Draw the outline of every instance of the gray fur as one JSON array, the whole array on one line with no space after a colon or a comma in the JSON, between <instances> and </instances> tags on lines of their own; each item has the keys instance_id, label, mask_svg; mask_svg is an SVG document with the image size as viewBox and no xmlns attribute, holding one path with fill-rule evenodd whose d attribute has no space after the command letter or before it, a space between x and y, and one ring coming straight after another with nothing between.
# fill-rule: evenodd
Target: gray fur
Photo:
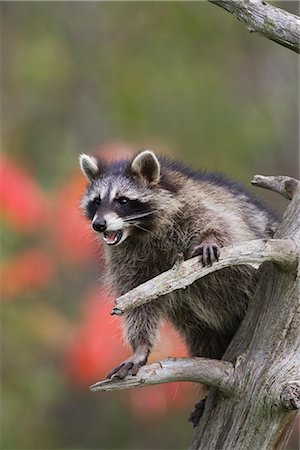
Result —
<instances>
[{"instance_id":1,"label":"gray fur","mask_svg":"<svg viewBox=\"0 0 300 450\"><path fill-rule=\"evenodd\" d=\"M145 202L151 201L156 221L151 231L136 235L130 232L127 238L117 246L105 246L109 280L118 297L136 286L171 268L181 252L188 259L199 244L215 244L219 247L236 244L253 239L268 237L275 225L275 220L268 210L260 206L242 191L229 189L227 185L189 176L177 169L162 166L160 170L177 188L173 191L166 188L156 175L155 182L139 184L133 174L131 178L122 174L120 170L115 175L108 167L102 176L92 181L83 199L83 209L92 196L114 190L112 197L119 194ZM185 339L191 355L215 358L221 358L244 316L249 301L253 294L257 279L257 271L249 266L239 266L221 270L196 282L185 290L175 291L166 298L138 307L127 314L124 321L124 334L133 351L133 357L110 373L121 378L128 373L135 373L141 365L146 363L147 357L154 343L160 321L166 319L173 323Z\"/></svg>"}]
</instances>

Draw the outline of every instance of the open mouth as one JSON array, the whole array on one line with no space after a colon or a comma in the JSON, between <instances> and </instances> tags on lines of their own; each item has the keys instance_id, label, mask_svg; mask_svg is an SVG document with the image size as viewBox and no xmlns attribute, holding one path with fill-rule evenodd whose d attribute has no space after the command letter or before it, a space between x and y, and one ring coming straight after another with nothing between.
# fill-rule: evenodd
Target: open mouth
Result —
<instances>
[{"instance_id":1,"label":"open mouth","mask_svg":"<svg viewBox=\"0 0 300 450\"><path fill-rule=\"evenodd\" d=\"M122 230L119 230L115 231L108 231L104 232L103 238L108 245L115 245L119 243L121 241L123 234Z\"/></svg>"}]
</instances>

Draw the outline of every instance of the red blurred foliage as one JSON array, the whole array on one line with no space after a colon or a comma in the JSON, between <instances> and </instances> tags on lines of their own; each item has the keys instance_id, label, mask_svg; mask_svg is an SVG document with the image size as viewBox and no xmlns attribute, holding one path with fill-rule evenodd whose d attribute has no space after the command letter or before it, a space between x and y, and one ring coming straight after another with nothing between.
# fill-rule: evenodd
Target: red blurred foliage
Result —
<instances>
[{"instance_id":1,"label":"red blurred foliage","mask_svg":"<svg viewBox=\"0 0 300 450\"><path fill-rule=\"evenodd\" d=\"M42 250L38 249L29 249L1 265L1 290L3 297L9 299L18 295L24 294L26 292L42 288L43 286L47 284L52 276L54 268L49 256Z\"/></svg>"},{"instance_id":2,"label":"red blurred foliage","mask_svg":"<svg viewBox=\"0 0 300 450\"><path fill-rule=\"evenodd\" d=\"M90 260L94 256L95 248L99 249L99 245L94 245L94 235L86 220L80 210L80 199L85 188L86 184L86 180L79 170L67 180L69 181L55 194L53 201L51 228L54 239L54 244L60 256L69 263L83 263Z\"/></svg>"},{"instance_id":3,"label":"red blurred foliage","mask_svg":"<svg viewBox=\"0 0 300 450\"><path fill-rule=\"evenodd\" d=\"M41 191L38 186L27 172L23 169L19 167L11 160L7 157L2 156L0 162L0 168L1 186L0 193L1 213L5 221L7 221L11 227L19 232L28 232L37 229L41 224L45 217L45 201Z\"/></svg>"},{"instance_id":4,"label":"red blurred foliage","mask_svg":"<svg viewBox=\"0 0 300 450\"><path fill-rule=\"evenodd\" d=\"M134 391L130 392L130 405L134 414L138 419L142 421L147 420L154 416L155 417L161 417L167 412L168 406L166 395L166 386L160 385L143 387L142 389L137 389Z\"/></svg>"},{"instance_id":5,"label":"red blurred foliage","mask_svg":"<svg viewBox=\"0 0 300 450\"><path fill-rule=\"evenodd\" d=\"M72 379L78 383L86 386L88 384L106 376L109 371L113 367L120 363L126 357L126 353L121 341L122 339L122 333L120 327L120 320L110 315L112 307L112 300L109 296L98 289L95 289L89 293L84 301L82 319L83 321L77 334L66 356L66 369Z\"/></svg>"},{"instance_id":6,"label":"red blurred foliage","mask_svg":"<svg viewBox=\"0 0 300 450\"><path fill-rule=\"evenodd\" d=\"M130 404L133 412L137 419L141 421L146 421L154 417L156 420L165 414L166 414L169 409L180 409L185 405L193 403L193 389L191 383L176 382L159 385L143 387L142 389L136 389L130 392Z\"/></svg>"}]
</instances>

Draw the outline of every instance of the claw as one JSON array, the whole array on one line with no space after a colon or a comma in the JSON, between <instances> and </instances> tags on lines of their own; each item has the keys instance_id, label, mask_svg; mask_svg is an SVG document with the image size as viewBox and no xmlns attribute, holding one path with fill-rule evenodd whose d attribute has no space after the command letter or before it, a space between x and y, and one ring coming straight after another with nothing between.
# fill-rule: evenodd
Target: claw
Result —
<instances>
[{"instance_id":1,"label":"claw","mask_svg":"<svg viewBox=\"0 0 300 450\"><path fill-rule=\"evenodd\" d=\"M132 376L136 376L141 366L141 365L136 364L131 370L131 374Z\"/></svg>"},{"instance_id":2,"label":"claw","mask_svg":"<svg viewBox=\"0 0 300 450\"><path fill-rule=\"evenodd\" d=\"M109 379L113 377L112 376L116 374L125 364L125 362L124 362L118 366L112 370L112 371L107 374L107 378Z\"/></svg>"},{"instance_id":3,"label":"claw","mask_svg":"<svg viewBox=\"0 0 300 450\"><path fill-rule=\"evenodd\" d=\"M218 260L220 255L220 249L217 245L213 245L212 247L213 249L215 260Z\"/></svg>"},{"instance_id":4,"label":"claw","mask_svg":"<svg viewBox=\"0 0 300 450\"><path fill-rule=\"evenodd\" d=\"M192 256L202 256L202 263L204 267L206 266L210 266L216 261L219 259L220 252L220 248L215 244L200 244L194 248L193 253L192 251Z\"/></svg>"},{"instance_id":5,"label":"claw","mask_svg":"<svg viewBox=\"0 0 300 450\"><path fill-rule=\"evenodd\" d=\"M144 358L139 357L137 358L134 354L131 358L123 362L118 366L108 373L107 378L111 379L113 378L117 378L122 379L126 377L129 374L133 376L137 375L138 371L139 370L141 366L145 365L147 360L147 356L142 357Z\"/></svg>"},{"instance_id":6,"label":"claw","mask_svg":"<svg viewBox=\"0 0 300 450\"><path fill-rule=\"evenodd\" d=\"M123 364L122 363L122 367L120 367L118 371L114 374L114 378L118 378L122 379L126 377L128 374L130 370L134 366L133 362L127 362Z\"/></svg>"}]
</instances>

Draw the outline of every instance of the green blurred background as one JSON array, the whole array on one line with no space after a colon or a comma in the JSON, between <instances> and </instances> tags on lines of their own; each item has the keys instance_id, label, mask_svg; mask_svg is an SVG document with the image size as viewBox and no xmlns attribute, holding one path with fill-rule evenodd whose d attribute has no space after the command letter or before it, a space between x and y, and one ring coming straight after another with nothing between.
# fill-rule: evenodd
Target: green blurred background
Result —
<instances>
[{"instance_id":1,"label":"green blurred background","mask_svg":"<svg viewBox=\"0 0 300 450\"><path fill-rule=\"evenodd\" d=\"M99 311L93 300L102 284L96 282L103 269L103 261L88 241L83 251L80 238L66 245L70 236L80 237L85 224L79 217L78 202L84 183L78 168L78 153L100 149L108 158L142 148L149 148L182 160L193 167L219 171L250 186L251 177L258 173L298 177L299 119L299 77L298 56L287 49L247 31L236 19L214 5L204 2L10 2L1 1L2 144L3 168L6 194L1 218L2 280L3 287L2 320L2 449L173 449L186 448L192 432L187 416L197 396L189 389L180 394L181 385L171 394L159 389L139 398L127 393L91 394L87 386L105 375L106 366L98 363L95 356L108 360L107 348L95 351L93 361L84 359L91 347L99 347L109 309ZM22 223L31 211L24 206L26 182L29 202L37 201L39 211L33 224L25 229ZM282 213L287 203L274 194L257 190L257 194L266 199ZM182 351L180 346L166 345L162 334L156 358ZM115 324L105 332L118 334L114 343L106 345L114 352L123 345ZM298 2L277 2L276 5L297 14ZM295 448L296 434L289 448ZM73 214L76 219L70 225L68 221ZM33 267L29 275L23 270ZM33 270L38 277L32 280Z\"/></svg>"}]
</instances>

